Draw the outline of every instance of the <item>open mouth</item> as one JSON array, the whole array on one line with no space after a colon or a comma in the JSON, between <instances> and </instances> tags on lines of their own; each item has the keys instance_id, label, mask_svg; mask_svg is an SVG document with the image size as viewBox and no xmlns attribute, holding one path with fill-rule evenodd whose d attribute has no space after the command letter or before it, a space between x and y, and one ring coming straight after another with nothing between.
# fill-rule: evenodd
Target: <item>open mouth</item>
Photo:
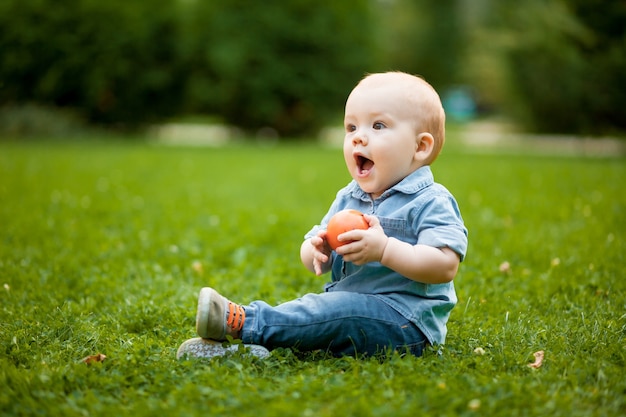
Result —
<instances>
[{"instance_id":1,"label":"open mouth","mask_svg":"<svg viewBox=\"0 0 626 417\"><path fill-rule=\"evenodd\" d=\"M358 173L361 175L365 175L370 172L374 165L373 161L361 155L357 155L355 156L356 164L358 169Z\"/></svg>"}]
</instances>

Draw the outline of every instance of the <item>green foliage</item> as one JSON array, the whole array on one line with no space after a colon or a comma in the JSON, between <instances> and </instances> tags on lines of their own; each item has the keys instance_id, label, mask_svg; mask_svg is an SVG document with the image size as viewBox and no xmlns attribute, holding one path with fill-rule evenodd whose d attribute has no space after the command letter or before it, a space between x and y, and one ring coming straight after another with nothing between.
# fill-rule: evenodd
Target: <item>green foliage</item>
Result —
<instances>
[{"instance_id":1,"label":"green foliage","mask_svg":"<svg viewBox=\"0 0 626 417\"><path fill-rule=\"evenodd\" d=\"M338 188L348 181L340 150L298 146L203 149L168 148L107 142L102 144L0 143L0 264L0 415L10 415L228 415L400 416L433 415L618 416L626 411L624 368L626 364L626 286L622 277L626 249L625 196L620 187L626 168L623 159L583 159L536 156L469 155L449 146L433 167L436 177L457 196L470 233L470 249L456 282L460 302L451 315L448 340L441 356L431 351L421 358L393 356L386 359L338 359L283 350L274 351L269 359L260 361L239 355L207 361L174 359L178 345L194 335L195 299L200 286L211 285L241 303L259 298L275 304L321 288L324 280L310 275L299 263L298 251L303 234L323 215ZM547 355L541 369L526 367L535 351L544 350ZM88 367L80 359L101 352L108 358Z\"/></svg>"},{"instance_id":2,"label":"green foliage","mask_svg":"<svg viewBox=\"0 0 626 417\"><path fill-rule=\"evenodd\" d=\"M434 2L426 0L397 0L389 2L381 2L380 12L384 19L381 31L384 37L380 40L384 63L390 68L422 76L439 91L462 82L467 82L464 76L465 67L462 60L466 45L467 29L463 22L462 0L446 0Z\"/></svg>"},{"instance_id":3,"label":"green foliage","mask_svg":"<svg viewBox=\"0 0 626 417\"><path fill-rule=\"evenodd\" d=\"M72 136L78 136L85 133L87 127L83 121L72 112L68 110L55 107L48 107L35 104L27 104L23 105L0 108L0 136L7 137L32 137L65 138Z\"/></svg>"},{"instance_id":4,"label":"green foliage","mask_svg":"<svg viewBox=\"0 0 626 417\"><path fill-rule=\"evenodd\" d=\"M27 102L74 108L91 122L110 124L135 124L153 120L170 114L180 105L182 80L176 46L177 27L175 2L163 1L157 5L147 2L80 0L68 0L60 7L58 3L45 0L6 0L0 6L0 48L3 52L0 58L0 104L12 106Z\"/></svg>"},{"instance_id":5,"label":"green foliage","mask_svg":"<svg viewBox=\"0 0 626 417\"><path fill-rule=\"evenodd\" d=\"M60 107L84 121L112 127L135 127L193 114L205 115L251 132L286 137L305 136L338 121L347 93L366 72L399 70L422 75L444 95L448 87L470 86L481 110L505 113L527 130L558 133L611 134L625 132L626 70L626 6L619 0L530 0L523 2L507 0L382 1L352 0L323 4L310 0L279 2L165 0L161 1L87 0L65 0L62 7L50 0L7 0L0 2L0 106L4 114L20 113L33 104L40 108ZM1 120L0 130L17 133L30 130Z\"/></svg>"},{"instance_id":6,"label":"green foliage","mask_svg":"<svg viewBox=\"0 0 626 417\"><path fill-rule=\"evenodd\" d=\"M364 0L333 3L323 7L311 0L263 3L239 0L215 2L185 2L169 0L159 2L114 0L105 2L94 0L68 0L63 7L48 0L7 0L0 3L0 27L0 106L18 106L25 102L74 108L89 121L109 125L133 125L160 120L187 112L211 113L236 126L253 130L268 126L283 135L295 135L321 128L340 112L348 91L372 65L372 35L362 28L372 26L369 2Z\"/></svg>"},{"instance_id":7,"label":"green foliage","mask_svg":"<svg viewBox=\"0 0 626 417\"><path fill-rule=\"evenodd\" d=\"M510 100L514 105L512 109L516 118L534 131L565 133L606 134L626 130L626 115L623 104L626 99L626 92L619 86L626 85L626 7L623 2L608 0L584 1L573 0L549 1L536 0L524 2L494 2L496 37L504 40L498 53L502 54L507 66Z\"/></svg>"},{"instance_id":8,"label":"green foliage","mask_svg":"<svg viewBox=\"0 0 626 417\"><path fill-rule=\"evenodd\" d=\"M255 2L244 0L230 0L215 3L199 2L188 5L186 27L193 35L189 40L188 111L218 114L228 123L253 131L266 127L274 129L281 135L297 135L317 131L341 112L348 92L372 65L373 39L370 32L362 29L373 24L368 1L358 0L330 3L322 7L315 0L302 0L286 2Z\"/></svg>"}]
</instances>

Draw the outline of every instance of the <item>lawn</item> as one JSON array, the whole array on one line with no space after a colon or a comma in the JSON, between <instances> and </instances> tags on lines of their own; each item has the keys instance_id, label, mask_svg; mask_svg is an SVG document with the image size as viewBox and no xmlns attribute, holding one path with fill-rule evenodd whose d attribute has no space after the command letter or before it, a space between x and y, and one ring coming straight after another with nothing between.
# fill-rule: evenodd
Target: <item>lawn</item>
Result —
<instances>
[{"instance_id":1,"label":"lawn","mask_svg":"<svg viewBox=\"0 0 626 417\"><path fill-rule=\"evenodd\" d=\"M36 415L91 416L216 415L255 416L452 416L456 415L557 416L626 415L626 282L624 278L626 231L625 159L478 153L450 145L433 167L436 178L456 195L470 234L470 248L456 281L459 303L450 317L448 341L439 354L430 350L421 358L394 356L384 359L330 358L321 353L304 354L286 349L274 351L268 360L256 360L241 354L209 361L175 360L177 345L193 335L197 291L203 286L214 286L231 299L244 303L259 298L275 304L305 293L319 291L327 277L316 278L300 266L298 252L303 234L322 217L339 187L348 181L340 150L303 145L172 148L134 142L0 143L0 416ZM102 352L107 359L88 365L82 358ZM546 354L541 367L528 367L539 350Z\"/></svg>"}]
</instances>

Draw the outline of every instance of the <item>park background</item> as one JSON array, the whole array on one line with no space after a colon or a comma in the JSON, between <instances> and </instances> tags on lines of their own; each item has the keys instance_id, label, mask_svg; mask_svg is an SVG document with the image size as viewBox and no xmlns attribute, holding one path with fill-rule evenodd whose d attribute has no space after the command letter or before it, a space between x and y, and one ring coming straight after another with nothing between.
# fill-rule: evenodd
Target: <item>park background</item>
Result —
<instances>
[{"instance_id":1,"label":"park background","mask_svg":"<svg viewBox=\"0 0 626 417\"><path fill-rule=\"evenodd\" d=\"M365 73L399 70L421 75L441 93L452 121L478 117L504 118L512 127L528 132L614 136L626 129L626 71L625 36L626 6L623 1L595 0L529 0L522 2L507 0L351 0L321 3L310 0L259 2L241 0L213 1L189 0L127 1L65 0L59 4L44 0L4 0L0 6L0 132L5 136L62 135L82 125L131 130L172 122L221 124L242 130L243 134L286 138L315 137L323 127L341 125L342 106L348 93Z\"/></svg>"},{"instance_id":2,"label":"park background","mask_svg":"<svg viewBox=\"0 0 626 417\"><path fill-rule=\"evenodd\" d=\"M181 0L175 1L3 0L0 9L0 416L133 416L176 415L309 416L479 416L626 416L626 282L623 278L626 252L624 125L626 3L622 1L400 0L315 2L306 0L274 2ZM304 233L325 213L337 190L350 180L341 153L343 104L349 91L366 72L398 70L421 74L440 91L448 114L447 143L433 167L435 177L455 194L470 234L469 252L455 280L459 302L451 314L447 343L418 358L393 354L386 358L333 358L323 353L280 348L260 362L243 351L215 360L176 360L176 349L193 336L198 289L209 284L239 303L261 298L273 305L322 288L327 277L314 277L299 263L298 250Z\"/></svg>"}]
</instances>

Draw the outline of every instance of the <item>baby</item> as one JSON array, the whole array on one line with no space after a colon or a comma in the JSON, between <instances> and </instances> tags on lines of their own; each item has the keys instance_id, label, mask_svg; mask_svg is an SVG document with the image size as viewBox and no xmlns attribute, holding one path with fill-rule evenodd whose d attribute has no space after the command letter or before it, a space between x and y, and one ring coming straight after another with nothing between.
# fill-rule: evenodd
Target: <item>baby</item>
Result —
<instances>
[{"instance_id":1,"label":"baby","mask_svg":"<svg viewBox=\"0 0 626 417\"><path fill-rule=\"evenodd\" d=\"M232 347L224 347L222 342L230 337L241 340L257 356L267 356L272 348L285 347L306 351L322 349L334 355L372 355L390 350L421 356L425 346L444 344L450 311L457 302L453 280L468 248L467 233L456 201L448 190L434 181L430 166L440 153L445 140L445 115L439 96L431 86L421 78L401 72L389 72L368 75L353 89L346 102L344 123L345 135L343 150L346 166L353 180L337 193L335 200L321 222L306 234L300 253L303 264L317 276L331 271L332 279L320 294L309 294L273 307L260 300L243 306L233 303L209 287L200 291L196 321L197 338L188 340L179 348L178 356L208 357L222 355ZM363 212L370 227L366 230L355 230L341 234L338 239L348 243L332 251L326 239L326 225L333 215L342 209L355 209Z\"/></svg>"}]
</instances>

